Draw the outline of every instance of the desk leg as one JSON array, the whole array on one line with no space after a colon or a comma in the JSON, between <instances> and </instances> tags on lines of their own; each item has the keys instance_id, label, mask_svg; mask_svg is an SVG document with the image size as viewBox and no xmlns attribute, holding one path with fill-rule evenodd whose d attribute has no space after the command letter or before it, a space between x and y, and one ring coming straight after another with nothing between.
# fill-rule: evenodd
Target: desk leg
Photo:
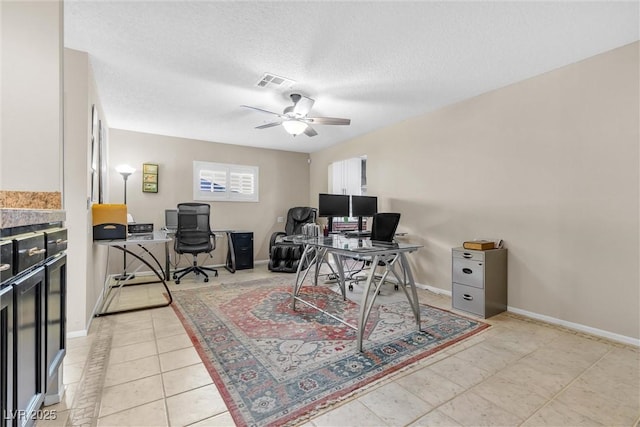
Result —
<instances>
[{"instance_id":1,"label":"desk leg","mask_svg":"<svg viewBox=\"0 0 640 427\"><path fill-rule=\"evenodd\" d=\"M406 289L406 286L402 286L402 288L405 293L414 313L418 330L420 330L421 325L420 314L420 310L416 286L408 261L404 252L401 255L401 262L405 277L406 277L411 290L411 297Z\"/></svg>"},{"instance_id":2,"label":"desk leg","mask_svg":"<svg viewBox=\"0 0 640 427\"><path fill-rule=\"evenodd\" d=\"M321 267L326 258L327 249L326 248L322 248L316 247L315 249L316 253L315 264L315 269L314 280L313 282L314 286L317 286ZM329 264L327 262L327 264L331 268Z\"/></svg>"},{"instance_id":3,"label":"desk leg","mask_svg":"<svg viewBox=\"0 0 640 427\"><path fill-rule=\"evenodd\" d=\"M170 260L169 243L168 241L164 243L165 251L165 272L164 276L166 281L169 281L171 272L170 271Z\"/></svg>"},{"instance_id":4,"label":"desk leg","mask_svg":"<svg viewBox=\"0 0 640 427\"><path fill-rule=\"evenodd\" d=\"M341 256L335 253L332 253L338 272L338 283L340 287L344 302L347 300L346 295L346 282L344 269L343 260Z\"/></svg>"},{"instance_id":5,"label":"desk leg","mask_svg":"<svg viewBox=\"0 0 640 427\"><path fill-rule=\"evenodd\" d=\"M226 270L232 273L236 273L236 266L235 253L232 236L232 232L226 232L227 238L227 254L225 266Z\"/></svg>"},{"instance_id":6,"label":"desk leg","mask_svg":"<svg viewBox=\"0 0 640 427\"><path fill-rule=\"evenodd\" d=\"M145 265L156 275L159 280L160 281L155 283L162 283L166 292L169 300L165 303L127 309L120 310L109 312L100 312L95 314L95 317L110 315L120 313L138 311L146 309L170 306L173 300L172 295L164 279L164 273L161 265L154 255L141 245L139 245L146 253L150 255L159 267L160 272L145 259L138 254L129 250L124 246L112 246L135 258ZM105 301L103 301L103 308L109 305L105 306ZM120 289L124 284L119 284ZM144 283L137 283L138 286ZM147 284L152 282L143 282Z\"/></svg>"},{"instance_id":7,"label":"desk leg","mask_svg":"<svg viewBox=\"0 0 640 427\"><path fill-rule=\"evenodd\" d=\"M302 269L305 262L309 256L309 252L313 249L311 245L305 245L305 247L299 262L294 283L293 291L292 296L292 309L295 310L296 300L302 286L302 284L306 277L313 263L317 263L318 251L315 251L315 255L309 262L304 274L302 274Z\"/></svg>"},{"instance_id":8,"label":"desk leg","mask_svg":"<svg viewBox=\"0 0 640 427\"><path fill-rule=\"evenodd\" d=\"M370 293L371 287L374 282L375 272L375 268L378 264L380 258L377 254L373 259L371 265L371 270L363 290L363 294L360 306L357 331L357 351L362 353L362 343L364 335L364 330L369 314L377 293L377 291L371 296ZM372 300L370 302L369 299L370 295Z\"/></svg>"}]
</instances>

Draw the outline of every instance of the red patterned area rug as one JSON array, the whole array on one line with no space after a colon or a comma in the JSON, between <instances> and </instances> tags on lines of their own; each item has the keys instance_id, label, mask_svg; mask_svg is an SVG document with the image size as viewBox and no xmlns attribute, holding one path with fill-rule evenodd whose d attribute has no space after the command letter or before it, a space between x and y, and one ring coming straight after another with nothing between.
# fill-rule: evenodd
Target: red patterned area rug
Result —
<instances>
[{"instance_id":1,"label":"red patterned area rug","mask_svg":"<svg viewBox=\"0 0 640 427\"><path fill-rule=\"evenodd\" d=\"M330 317L297 302L295 312L291 306L292 278L280 277L201 288L175 291L173 307L184 325L212 378L220 391L235 422L240 426L278 426L300 422L318 410L383 377L487 328L487 324L429 306L421 305L422 332L418 330L407 300L376 306L372 311L366 328L363 354L356 351L355 331ZM351 301L343 301L341 296L325 286L308 286L303 288L302 296L355 325L359 306Z\"/></svg>"}]
</instances>

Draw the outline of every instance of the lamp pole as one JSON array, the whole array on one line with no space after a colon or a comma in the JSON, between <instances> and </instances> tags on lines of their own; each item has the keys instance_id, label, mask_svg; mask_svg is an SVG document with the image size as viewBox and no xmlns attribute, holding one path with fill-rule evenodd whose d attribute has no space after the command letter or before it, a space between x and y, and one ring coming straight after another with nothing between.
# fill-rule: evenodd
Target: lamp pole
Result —
<instances>
[{"instance_id":1,"label":"lamp pole","mask_svg":"<svg viewBox=\"0 0 640 427\"><path fill-rule=\"evenodd\" d=\"M124 182L124 203L126 206L127 202L127 181L132 172L120 172L121 176L122 175Z\"/></svg>"},{"instance_id":2,"label":"lamp pole","mask_svg":"<svg viewBox=\"0 0 640 427\"><path fill-rule=\"evenodd\" d=\"M124 184L124 204L127 205L127 184L128 178L131 174L135 172L135 169L127 165L119 165L116 169L118 173L120 173L123 178ZM116 280L125 280L135 278L132 274L128 275L126 271L127 262L126 259L126 251L123 253L123 273L120 275L115 277ZM127 233L128 221L125 225L125 233ZM125 243L124 248L126 250L126 245Z\"/></svg>"}]
</instances>

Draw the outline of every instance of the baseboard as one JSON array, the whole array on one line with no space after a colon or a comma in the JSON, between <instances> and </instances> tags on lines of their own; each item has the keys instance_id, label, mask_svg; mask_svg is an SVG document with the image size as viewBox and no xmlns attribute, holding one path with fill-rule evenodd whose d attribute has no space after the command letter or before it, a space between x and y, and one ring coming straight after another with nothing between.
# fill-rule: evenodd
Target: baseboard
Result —
<instances>
[{"instance_id":1,"label":"baseboard","mask_svg":"<svg viewBox=\"0 0 640 427\"><path fill-rule=\"evenodd\" d=\"M551 324L563 327L585 333L636 347L640 347L640 339L630 337L576 323L520 309L512 306L508 306L506 311L545 322ZM424 284L416 283L416 287L427 290L434 293L443 295L452 296L452 292L450 291Z\"/></svg>"},{"instance_id":2,"label":"baseboard","mask_svg":"<svg viewBox=\"0 0 640 427\"><path fill-rule=\"evenodd\" d=\"M84 330L70 332L67 332L66 337L68 339L83 337L86 337L88 334L88 329L86 329Z\"/></svg>"},{"instance_id":3,"label":"baseboard","mask_svg":"<svg viewBox=\"0 0 640 427\"><path fill-rule=\"evenodd\" d=\"M607 331L576 323L520 309L512 306L508 306L507 311L520 315L563 327L596 336L619 342L637 347L640 347L640 339L633 338Z\"/></svg>"},{"instance_id":4,"label":"baseboard","mask_svg":"<svg viewBox=\"0 0 640 427\"><path fill-rule=\"evenodd\" d=\"M452 295L451 291L446 290L428 285L424 284L416 283L416 287L429 291L436 294L445 295L451 297Z\"/></svg>"}]
</instances>

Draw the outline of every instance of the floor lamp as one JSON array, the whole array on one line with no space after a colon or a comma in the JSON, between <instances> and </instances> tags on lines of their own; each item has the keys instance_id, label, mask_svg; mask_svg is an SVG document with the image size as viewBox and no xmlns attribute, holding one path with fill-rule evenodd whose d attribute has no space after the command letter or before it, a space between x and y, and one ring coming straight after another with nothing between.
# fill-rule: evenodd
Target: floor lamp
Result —
<instances>
[{"instance_id":1,"label":"floor lamp","mask_svg":"<svg viewBox=\"0 0 640 427\"><path fill-rule=\"evenodd\" d=\"M134 168L128 165L119 165L115 170L122 175L124 182L124 204L127 205L127 181L129 176L135 172ZM122 280L131 279L135 277L134 275L128 275L126 271L126 267L127 263L126 258L126 243L124 246L125 252L123 252L123 274L114 278L117 280ZM126 224L124 229L128 229L128 224Z\"/></svg>"}]
</instances>

